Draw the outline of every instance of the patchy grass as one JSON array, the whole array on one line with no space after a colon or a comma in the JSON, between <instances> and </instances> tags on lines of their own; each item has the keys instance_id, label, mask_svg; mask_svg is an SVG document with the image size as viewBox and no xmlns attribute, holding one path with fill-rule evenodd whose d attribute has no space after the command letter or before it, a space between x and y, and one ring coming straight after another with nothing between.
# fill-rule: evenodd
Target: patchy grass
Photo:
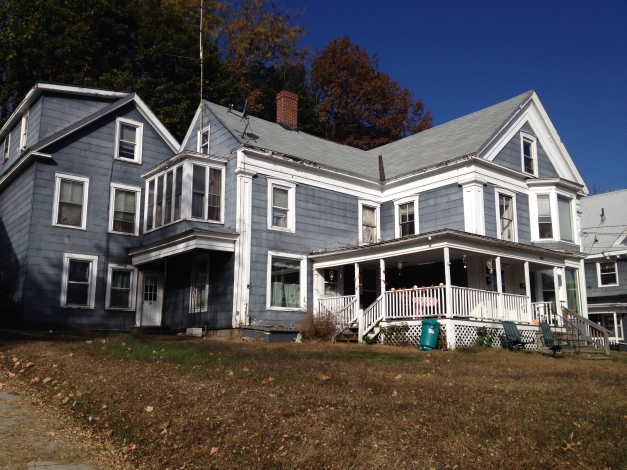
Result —
<instances>
[{"instance_id":1,"label":"patchy grass","mask_svg":"<svg viewBox=\"0 0 627 470\"><path fill-rule=\"evenodd\" d=\"M43 402L65 409L81 426L90 427L103 446L120 459L130 461L143 468L327 468L435 468L439 469L532 468L627 468L627 365L622 355L616 354L613 362L596 362L569 358L557 360L533 353L478 349L425 353L412 348L319 344L276 344L177 339L170 337L135 338L128 335L76 335L69 337L7 337L0 343L1 367L14 371L12 357L35 364L10 380L52 377L48 383L36 382L31 387ZM5 381L7 370L1 372L0 381Z\"/></svg>"}]
</instances>

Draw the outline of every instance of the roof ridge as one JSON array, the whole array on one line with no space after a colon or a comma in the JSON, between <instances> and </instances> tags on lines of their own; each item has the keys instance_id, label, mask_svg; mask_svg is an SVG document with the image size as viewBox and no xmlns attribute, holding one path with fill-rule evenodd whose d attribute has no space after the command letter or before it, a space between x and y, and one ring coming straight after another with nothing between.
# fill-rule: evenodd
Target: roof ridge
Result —
<instances>
[{"instance_id":1,"label":"roof ridge","mask_svg":"<svg viewBox=\"0 0 627 470\"><path fill-rule=\"evenodd\" d=\"M624 189L619 189L597 194L589 195L582 199L582 201L593 197L610 195L621 192L627 192L627 188L622 188Z\"/></svg>"}]
</instances>

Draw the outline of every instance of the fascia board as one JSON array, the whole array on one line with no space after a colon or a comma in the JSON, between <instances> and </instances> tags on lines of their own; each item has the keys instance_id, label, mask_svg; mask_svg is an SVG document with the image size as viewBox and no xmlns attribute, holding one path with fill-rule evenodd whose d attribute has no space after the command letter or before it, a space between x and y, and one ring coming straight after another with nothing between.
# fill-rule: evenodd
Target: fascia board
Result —
<instances>
[{"instance_id":1,"label":"fascia board","mask_svg":"<svg viewBox=\"0 0 627 470\"><path fill-rule=\"evenodd\" d=\"M179 151L179 152L183 152L185 147L186 146L188 141L192 134L193 130L197 128L196 123L199 117L200 109L201 109L201 105L199 105L189 126L185 136L180 146Z\"/></svg>"},{"instance_id":2,"label":"fascia board","mask_svg":"<svg viewBox=\"0 0 627 470\"><path fill-rule=\"evenodd\" d=\"M134 94L133 98L141 114L150 122L153 127L169 145L174 152L179 152L180 144L161 122L143 100L136 94Z\"/></svg>"},{"instance_id":3,"label":"fascia board","mask_svg":"<svg viewBox=\"0 0 627 470\"><path fill-rule=\"evenodd\" d=\"M217 163L225 166L228 162L228 158L219 156L197 153L199 152L183 151L139 174L143 178L148 178L174 165L184 161L191 161L203 163Z\"/></svg>"},{"instance_id":4,"label":"fascia board","mask_svg":"<svg viewBox=\"0 0 627 470\"><path fill-rule=\"evenodd\" d=\"M611 256L609 257L620 255L627 255L627 249L623 250L617 250L613 251L609 250L603 250L602 252L589 255L586 258L586 260L591 259L604 258L607 256Z\"/></svg>"}]
</instances>

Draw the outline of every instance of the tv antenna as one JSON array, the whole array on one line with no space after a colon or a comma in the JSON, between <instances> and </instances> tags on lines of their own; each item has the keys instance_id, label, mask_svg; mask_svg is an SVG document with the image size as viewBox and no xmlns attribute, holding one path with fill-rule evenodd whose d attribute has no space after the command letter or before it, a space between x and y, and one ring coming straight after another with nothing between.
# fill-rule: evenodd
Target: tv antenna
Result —
<instances>
[{"instance_id":1,"label":"tv antenna","mask_svg":"<svg viewBox=\"0 0 627 470\"><path fill-rule=\"evenodd\" d=\"M203 34L203 4L204 0L200 0L200 16L199 39L200 65L200 108L199 131L199 138L202 141L198 143L198 148L201 148L202 144L203 117L204 112L203 105Z\"/></svg>"}]
</instances>

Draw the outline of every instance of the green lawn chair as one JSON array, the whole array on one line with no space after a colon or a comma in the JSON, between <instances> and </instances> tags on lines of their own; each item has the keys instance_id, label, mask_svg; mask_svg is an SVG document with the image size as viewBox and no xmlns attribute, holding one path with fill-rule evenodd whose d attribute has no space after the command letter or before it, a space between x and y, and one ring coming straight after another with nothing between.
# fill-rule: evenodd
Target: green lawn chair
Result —
<instances>
[{"instance_id":1,"label":"green lawn chair","mask_svg":"<svg viewBox=\"0 0 627 470\"><path fill-rule=\"evenodd\" d=\"M511 321L502 321L506 339L506 346L511 349L511 348L522 349L528 344L533 344L533 341L523 341L515 323Z\"/></svg>"},{"instance_id":2,"label":"green lawn chair","mask_svg":"<svg viewBox=\"0 0 627 470\"><path fill-rule=\"evenodd\" d=\"M539 326L540 326L542 334L542 343L553 352L554 357L557 358L557 352L562 350L571 348L571 343L567 340L557 340L555 339L548 323L544 322L540 322Z\"/></svg>"}]
</instances>

